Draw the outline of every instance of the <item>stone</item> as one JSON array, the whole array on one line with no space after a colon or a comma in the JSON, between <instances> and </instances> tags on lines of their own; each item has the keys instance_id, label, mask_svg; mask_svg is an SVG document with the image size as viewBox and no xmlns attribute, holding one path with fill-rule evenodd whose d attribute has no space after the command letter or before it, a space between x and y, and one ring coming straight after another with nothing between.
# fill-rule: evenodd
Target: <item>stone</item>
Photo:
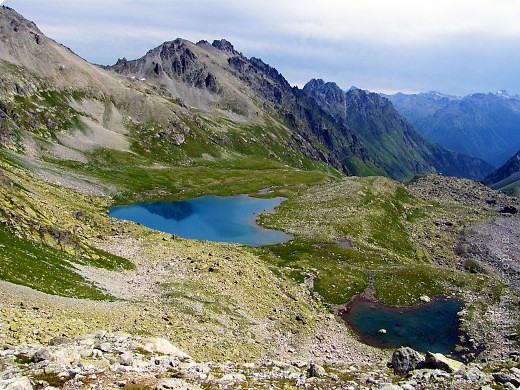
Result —
<instances>
[{"instance_id":1,"label":"stone","mask_svg":"<svg viewBox=\"0 0 520 390\"><path fill-rule=\"evenodd\" d=\"M427 352L425 359L425 363L427 367L431 368L438 369L451 373L456 372L462 369L466 366L462 363L452 359L448 358L442 354L436 353Z\"/></svg>"},{"instance_id":2,"label":"stone","mask_svg":"<svg viewBox=\"0 0 520 390\"><path fill-rule=\"evenodd\" d=\"M142 341L143 345L142 346L144 350L150 353L156 353L166 355L172 355L181 359L190 359L189 355L188 355L173 345L167 340L162 338L149 338Z\"/></svg>"},{"instance_id":3,"label":"stone","mask_svg":"<svg viewBox=\"0 0 520 390\"><path fill-rule=\"evenodd\" d=\"M54 337L49 340L48 343L49 346L55 346L64 344L68 344L72 342L73 341L69 338L65 337L58 336L60 337Z\"/></svg>"},{"instance_id":4,"label":"stone","mask_svg":"<svg viewBox=\"0 0 520 390\"><path fill-rule=\"evenodd\" d=\"M516 214L518 212L517 208L513 206L508 205L504 207L498 212L505 214Z\"/></svg>"},{"instance_id":5,"label":"stone","mask_svg":"<svg viewBox=\"0 0 520 390\"><path fill-rule=\"evenodd\" d=\"M120 355L121 365L127 366L131 366L133 364L134 360L132 353L126 352Z\"/></svg>"},{"instance_id":6,"label":"stone","mask_svg":"<svg viewBox=\"0 0 520 390\"><path fill-rule=\"evenodd\" d=\"M228 373L230 374L226 374L218 381L221 383L229 383L242 382L246 380L246 376L242 374L238 373Z\"/></svg>"},{"instance_id":7,"label":"stone","mask_svg":"<svg viewBox=\"0 0 520 390\"><path fill-rule=\"evenodd\" d=\"M505 384L509 383L513 384L515 388L520 387L520 381L519 381L507 374L501 372L499 373L493 373L492 375L495 382L505 385Z\"/></svg>"},{"instance_id":8,"label":"stone","mask_svg":"<svg viewBox=\"0 0 520 390\"><path fill-rule=\"evenodd\" d=\"M198 390L202 388L196 384L191 384L182 379L178 378L165 378L160 380L157 384L155 388L157 390L169 389L178 390Z\"/></svg>"},{"instance_id":9,"label":"stone","mask_svg":"<svg viewBox=\"0 0 520 390\"><path fill-rule=\"evenodd\" d=\"M79 210L74 213L75 218L80 221L84 221L85 219L85 215L83 211L81 210Z\"/></svg>"},{"instance_id":10,"label":"stone","mask_svg":"<svg viewBox=\"0 0 520 390\"><path fill-rule=\"evenodd\" d=\"M110 343L106 342L103 343L102 342L99 346L95 347L103 352L110 352L112 349L112 345Z\"/></svg>"},{"instance_id":11,"label":"stone","mask_svg":"<svg viewBox=\"0 0 520 390\"><path fill-rule=\"evenodd\" d=\"M41 348L33 355L32 360L33 362L37 363L43 361L48 361L52 360L54 356L48 348Z\"/></svg>"},{"instance_id":12,"label":"stone","mask_svg":"<svg viewBox=\"0 0 520 390\"><path fill-rule=\"evenodd\" d=\"M309 366L309 371L308 369L309 375L309 377L316 377L320 378L326 376L326 372L324 368L321 366L312 362L311 362Z\"/></svg>"},{"instance_id":13,"label":"stone","mask_svg":"<svg viewBox=\"0 0 520 390\"><path fill-rule=\"evenodd\" d=\"M416 351L411 348L407 347L402 347L393 352L392 358L392 365L395 374L405 374L411 371L415 370L418 364L423 361L422 356Z\"/></svg>"},{"instance_id":14,"label":"stone","mask_svg":"<svg viewBox=\"0 0 520 390\"><path fill-rule=\"evenodd\" d=\"M425 295L422 296L421 295L419 299L423 302L427 303L431 301L430 297Z\"/></svg>"},{"instance_id":15,"label":"stone","mask_svg":"<svg viewBox=\"0 0 520 390\"><path fill-rule=\"evenodd\" d=\"M30 381L27 377L19 377L3 381L4 380L0 380L0 387L1 389L10 390L30 390L34 389Z\"/></svg>"},{"instance_id":16,"label":"stone","mask_svg":"<svg viewBox=\"0 0 520 390\"><path fill-rule=\"evenodd\" d=\"M300 374L295 383L295 386L298 387L305 387L306 382L307 378L306 378L305 374Z\"/></svg>"},{"instance_id":17,"label":"stone","mask_svg":"<svg viewBox=\"0 0 520 390\"><path fill-rule=\"evenodd\" d=\"M383 328L378 330L378 334L383 335L387 334L387 330Z\"/></svg>"}]
</instances>

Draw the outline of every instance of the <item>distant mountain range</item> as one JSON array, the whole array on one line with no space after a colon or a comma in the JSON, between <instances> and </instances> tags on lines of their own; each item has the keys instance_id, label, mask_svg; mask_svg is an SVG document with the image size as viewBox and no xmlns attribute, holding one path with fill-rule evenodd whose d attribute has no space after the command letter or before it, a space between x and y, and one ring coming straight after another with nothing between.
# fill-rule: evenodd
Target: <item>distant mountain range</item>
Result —
<instances>
[{"instance_id":1,"label":"distant mountain range","mask_svg":"<svg viewBox=\"0 0 520 390\"><path fill-rule=\"evenodd\" d=\"M406 95L401 93L393 95L384 95L392 102L394 106L417 130L430 139L449 149L472 156L481 158L497 168L505 163L520 147L520 96L509 96L504 90L496 93L478 93L462 97L450 96L435 92Z\"/></svg>"},{"instance_id":2,"label":"distant mountain range","mask_svg":"<svg viewBox=\"0 0 520 390\"><path fill-rule=\"evenodd\" d=\"M48 38L34 24L5 6L0 16L0 77L3 82L0 92L0 114L4 119L0 128L0 141L4 147L30 154L32 159L97 163L101 150L112 156L115 149L129 160L138 157L185 166L243 167L244 163L285 165L303 169L335 170L351 175L382 175L401 180L420 174L435 172L477 179L484 178L493 168L482 160L446 150L422 137L394 109L387 99L355 89L344 94L335 84L313 80L303 90L290 85L278 71L259 59L245 57L226 40L192 43L182 39L166 42L135 60L120 59L114 66L101 67L87 63L68 49Z\"/></svg>"},{"instance_id":3,"label":"distant mountain range","mask_svg":"<svg viewBox=\"0 0 520 390\"><path fill-rule=\"evenodd\" d=\"M303 91L316 100L320 106L342 124L353 131L355 135L361 142L374 164L372 172L360 172L375 174L387 174L394 178L402 179L410 177L419 172L426 172L433 169L439 172L454 176L462 176L468 174L474 178L478 177L482 169L486 170L490 167L481 161L469 158L461 154L449 151L421 136L394 108L388 100L375 93L370 93L360 89L352 88L345 93L334 83L321 80L312 80L304 86ZM356 161L351 161L353 166Z\"/></svg>"}]
</instances>

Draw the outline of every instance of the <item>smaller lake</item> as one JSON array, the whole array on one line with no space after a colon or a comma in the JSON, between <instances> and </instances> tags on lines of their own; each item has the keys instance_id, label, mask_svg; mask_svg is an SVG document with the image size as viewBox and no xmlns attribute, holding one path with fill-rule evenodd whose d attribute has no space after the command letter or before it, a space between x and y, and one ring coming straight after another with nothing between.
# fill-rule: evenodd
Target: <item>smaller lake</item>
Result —
<instances>
[{"instance_id":1,"label":"smaller lake","mask_svg":"<svg viewBox=\"0 0 520 390\"><path fill-rule=\"evenodd\" d=\"M183 238L236 243L253 246L264 246L289 241L293 237L280 231L262 228L256 224L257 214L265 212L272 212L285 198L280 197L264 199L250 197L246 195L237 195L228 197L209 196L181 201L169 201L141 203L133 205L112 207L109 211L109 216L114 218L138 222L150 228L179 236Z\"/></svg>"},{"instance_id":2,"label":"smaller lake","mask_svg":"<svg viewBox=\"0 0 520 390\"><path fill-rule=\"evenodd\" d=\"M437 298L428 303L410 307L399 307L384 305L380 303L360 300L353 303L349 311L342 314L342 318L348 323L364 343L383 348L396 348L402 346L408 346L419 351L450 354L459 340L458 338L461 333L459 329L459 318L457 314L462 308L462 301L455 299L447 299ZM378 334L379 329L386 329L387 334Z\"/></svg>"}]
</instances>

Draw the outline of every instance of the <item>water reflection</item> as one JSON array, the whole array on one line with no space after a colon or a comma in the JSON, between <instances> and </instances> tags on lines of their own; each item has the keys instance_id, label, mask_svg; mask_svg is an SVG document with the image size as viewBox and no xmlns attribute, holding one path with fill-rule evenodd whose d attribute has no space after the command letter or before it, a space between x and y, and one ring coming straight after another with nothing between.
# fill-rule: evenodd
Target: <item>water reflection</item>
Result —
<instances>
[{"instance_id":1,"label":"water reflection","mask_svg":"<svg viewBox=\"0 0 520 390\"><path fill-rule=\"evenodd\" d=\"M290 240L292 237L282 232L263 228L255 224L257 213L273 211L284 199L280 197L276 198L262 199L254 198L244 195L237 195L230 197L223 197L211 196L175 202L155 202L113 207L109 213L110 217L138 222L148 227L187 238L225 242L231 242L254 246L270 245Z\"/></svg>"}]
</instances>

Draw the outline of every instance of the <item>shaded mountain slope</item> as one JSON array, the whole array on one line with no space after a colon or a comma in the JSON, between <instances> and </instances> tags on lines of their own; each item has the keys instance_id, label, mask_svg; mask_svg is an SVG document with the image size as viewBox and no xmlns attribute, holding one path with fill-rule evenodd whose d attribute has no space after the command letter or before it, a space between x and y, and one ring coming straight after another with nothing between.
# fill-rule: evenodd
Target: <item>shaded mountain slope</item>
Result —
<instances>
[{"instance_id":1,"label":"shaded mountain slope","mask_svg":"<svg viewBox=\"0 0 520 390\"><path fill-rule=\"evenodd\" d=\"M520 150L507 161L507 162L484 179L484 182L492 188L502 190L512 195L519 196L520 194Z\"/></svg>"},{"instance_id":2,"label":"shaded mountain slope","mask_svg":"<svg viewBox=\"0 0 520 390\"><path fill-rule=\"evenodd\" d=\"M375 93L369 93L355 88L345 93L334 83L326 83L321 80L311 80L303 89L310 96L314 97L318 103L339 121L351 130L367 150L370 158L374 161L376 166L392 177L398 179L404 179L419 173L440 172L449 175L473 178L483 178L492 168L484 161L449 151L423 137L396 111L388 100Z\"/></svg>"}]
</instances>

